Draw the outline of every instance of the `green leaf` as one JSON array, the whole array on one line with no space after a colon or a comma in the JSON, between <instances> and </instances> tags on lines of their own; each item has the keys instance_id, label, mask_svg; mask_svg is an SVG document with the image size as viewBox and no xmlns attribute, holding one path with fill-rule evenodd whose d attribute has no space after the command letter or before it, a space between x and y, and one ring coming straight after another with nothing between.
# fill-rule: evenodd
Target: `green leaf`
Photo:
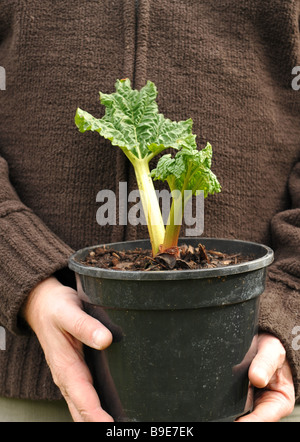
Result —
<instances>
[{"instance_id":1,"label":"green leaf","mask_svg":"<svg viewBox=\"0 0 300 442\"><path fill-rule=\"evenodd\" d=\"M195 147L195 136L192 135L187 137L182 144L181 148L174 158L169 154L161 157L157 164L156 169L152 170L151 175L154 180L168 181L171 190L179 189L182 193L185 190L192 190L194 196L203 190L205 198L210 194L221 192L221 187L215 174L210 170L212 158L212 146L208 143L206 147L199 152Z\"/></svg>"},{"instance_id":2,"label":"green leaf","mask_svg":"<svg viewBox=\"0 0 300 442\"><path fill-rule=\"evenodd\" d=\"M75 118L75 122L80 132L85 133L83 132L90 131L95 131L100 132L101 128L101 121L95 118L90 114L78 108L76 112Z\"/></svg>"},{"instance_id":3,"label":"green leaf","mask_svg":"<svg viewBox=\"0 0 300 442\"><path fill-rule=\"evenodd\" d=\"M192 133L192 120L174 122L166 118L158 112L158 107L156 102L157 94L156 86L150 81L139 91L133 90L129 79L117 81L115 86L116 92L109 94L100 93L100 102L107 108L104 117L100 120L85 112L80 109L77 110L75 122L80 131L84 132L88 130L99 132L104 138L109 139L114 146L119 146L125 153L129 152L139 159L148 158L149 160L162 151L168 148L178 149L186 137Z\"/></svg>"}]
</instances>

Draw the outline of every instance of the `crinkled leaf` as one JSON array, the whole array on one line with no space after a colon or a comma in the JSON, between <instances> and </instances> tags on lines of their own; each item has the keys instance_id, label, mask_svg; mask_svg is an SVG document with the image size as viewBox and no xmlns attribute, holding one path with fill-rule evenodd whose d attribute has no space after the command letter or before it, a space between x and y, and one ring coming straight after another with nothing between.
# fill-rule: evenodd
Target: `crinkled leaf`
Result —
<instances>
[{"instance_id":1,"label":"crinkled leaf","mask_svg":"<svg viewBox=\"0 0 300 442\"><path fill-rule=\"evenodd\" d=\"M80 131L84 132L88 130L99 132L103 137L110 140L113 145L118 146L125 152L130 151L135 157L140 158L153 157L164 149L171 148L178 149L188 135L192 134L192 120L174 122L166 118L158 112L158 107L156 102L157 92L156 86L150 81L139 91L133 90L129 79L117 81L115 86L116 92L109 94L100 93L100 101L106 108L105 116L101 119L97 119L88 113L78 109L75 118L75 122Z\"/></svg>"},{"instance_id":2,"label":"crinkled leaf","mask_svg":"<svg viewBox=\"0 0 300 442\"><path fill-rule=\"evenodd\" d=\"M78 108L76 112L75 118L75 122L80 132L85 133L83 132L90 131L95 131L100 132L101 128L101 120L95 118L90 114L88 112L81 110L83 109Z\"/></svg>"},{"instance_id":3,"label":"crinkled leaf","mask_svg":"<svg viewBox=\"0 0 300 442\"><path fill-rule=\"evenodd\" d=\"M200 151L194 148L196 144L194 135L186 138L181 148L174 158L170 155L165 155L158 161L156 169L152 170L151 175L154 180L168 181L171 190L192 190L193 195L203 191L206 198L210 194L221 192L221 187L214 173L210 170L212 157L212 146L208 143L206 147Z\"/></svg>"}]
</instances>

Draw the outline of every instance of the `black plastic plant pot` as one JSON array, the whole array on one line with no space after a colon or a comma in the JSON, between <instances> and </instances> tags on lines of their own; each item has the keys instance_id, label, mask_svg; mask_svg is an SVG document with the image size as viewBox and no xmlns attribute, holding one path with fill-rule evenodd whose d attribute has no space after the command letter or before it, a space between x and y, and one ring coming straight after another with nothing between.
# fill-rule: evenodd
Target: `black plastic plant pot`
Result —
<instances>
[{"instance_id":1,"label":"black plastic plant pot","mask_svg":"<svg viewBox=\"0 0 300 442\"><path fill-rule=\"evenodd\" d=\"M91 267L81 264L85 257L94 247L81 250L71 257L69 267L76 272L78 288L85 310L111 330L114 338L112 345L103 352L86 348L86 361L92 373L95 386L104 408L116 421L131 422L190 422L233 421L238 417L250 411L253 405L248 382L248 368L257 350L257 331L260 295L264 292L267 266L273 261L273 251L264 245L235 240L194 238L181 240L196 247L200 241L208 250L215 250L227 253L241 253L252 258L249 262L220 268L193 270L142 272L107 270ZM147 240L106 245L117 250L125 250L151 247Z\"/></svg>"}]
</instances>

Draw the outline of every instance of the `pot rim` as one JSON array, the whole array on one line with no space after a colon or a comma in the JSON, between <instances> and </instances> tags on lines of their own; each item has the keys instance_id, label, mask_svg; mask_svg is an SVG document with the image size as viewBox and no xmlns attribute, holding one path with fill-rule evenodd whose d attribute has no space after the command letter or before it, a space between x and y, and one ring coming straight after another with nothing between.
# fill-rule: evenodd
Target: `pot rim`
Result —
<instances>
[{"instance_id":1,"label":"pot rim","mask_svg":"<svg viewBox=\"0 0 300 442\"><path fill-rule=\"evenodd\" d=\"M180 238L179 243L190 241L203 243L206 247L215 248L226 251L226 245L232 244L237 251L239 247L250 250L248 253L255 254L255 250L259 257L245 263L209 269L181 270L179 271L154 271L150 272L140 271L125 271L108 269L104 269L97 267L93 267L82 264L79 260L81 260L92 250L105 245L107 247L119 247L125 244L132 244L133 248L141 246L141 243L148 244L151 249L150 240L141 240L117 242L87 247L79 250L72 255L69 259L69 268L78 274L97 278L127 280L174 280L195 279L214 278L239 274L246 273L264 268L270 265L274 259L274 253L272 249L265 245L253 242L233 239L217 238L191 238ZM216 242L219 246L215 246Z\"/></svg>"}]
</instances>

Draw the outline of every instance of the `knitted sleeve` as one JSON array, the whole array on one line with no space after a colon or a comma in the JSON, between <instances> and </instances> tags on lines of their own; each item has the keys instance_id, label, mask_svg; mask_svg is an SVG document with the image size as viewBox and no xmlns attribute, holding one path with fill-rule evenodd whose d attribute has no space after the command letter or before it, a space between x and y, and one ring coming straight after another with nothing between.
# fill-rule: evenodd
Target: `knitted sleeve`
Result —
<instances>
[{"instance_id":1,"label":"knitted sleeve","mask_svg":"<svg viewBox=\"0 0 300 442\"><path fill-rule=\"evenodd\" d=\"M7 162L0 156L0 284L0 324L13 333L22 333L22 328L18 322L18 314L23 303L29 293L37 284L57 271L67 266L67 262L72 250L49 230L45 224L27 207L21 202L10 183Z\"/></svg>"},{"instance_id":2,"label":"knitted sleeve","mask_svg":"<svg viewBox=\"0 0 300 442\"><path fill-rule=\"evenodd\" d=\"M266 290L262 297L261 305L260 326L261 331L265 331L273 334L281 340L287 352L287 356L293 373L296 392L296 396L300 398L300 350L299 346L300 338L299 334L300 326L300 215L300 161L294 168L289 181L289 187L292 204L291 209L277 214L272 221L272 228L273 246L275 250L275 261L269 270L269 279ZM297 340L297 333L299 337Z\"/></svg>"}]
</instances>

